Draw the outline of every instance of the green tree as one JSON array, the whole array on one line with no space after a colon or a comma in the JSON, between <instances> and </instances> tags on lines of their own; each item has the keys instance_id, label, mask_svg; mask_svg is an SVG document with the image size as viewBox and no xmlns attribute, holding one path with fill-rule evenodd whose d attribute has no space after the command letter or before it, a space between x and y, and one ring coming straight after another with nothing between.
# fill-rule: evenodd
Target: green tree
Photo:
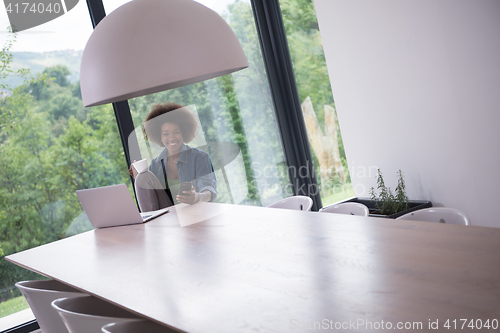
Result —
<instances>
[{"instance_id":1,"label":"green tree","mask_svg":"<svg viewBox=\"0 0 500 333\"><path fill-rule=\"evenodd\" d=\"M87 109L83 108L79 94L74 93L77 85L70 84L66 78L68 71L64 66L49 67L34 78L25 71L14 72L10 68L10 43L0 52L0 77L4 78L10 75L26 75L25 83L15 88L3 85L4 92L0 104L0 175L0 290L6 290L5 294L0 294L0 302L18 294L17 289L10 288L16 281L37 278L37 275L5 261L4 256L66 237L69 227L73 225L82 210L75 193L77 189L110 185L127 181L129 177L113 111L109 105ZM79 232L89 230L87 225L71 228Z\"/></svg>"},{"instance_id":2,"label":"green tree","mask_svg":"<svg viewBox=\"0 0 500 333\"><path fill-rule=\"evenodd\" d=\"M67 67L62 65L54 65L56 66L46 67L43 72L43 73L47 75L53 83L63 87L70 85L70 83L68 79L67 78L71 73Z\"/></svg>"},{"instance_id":3,"label":"green tree","mask_svg":"<svg viewBox=\"0 0 500 333\"><path fill-rule=\"evenodd\" d=\"M298 87L300 101L304 101L309 96L313 103L319 122L324 123L324 105L334 106L334 102L325 58L320 34L313 2L312 0L281 0L280 4L290 52L292 59L293 67Z\"/></svg>"},{"instance_id":4,"label":"green tree","mask_svg":"<svg viewBox=\"0 0 500 333\"><path fill-rule=\"evenodd\" d=\"M9 33L6 41L0 52L0 82L10 76L19 76L24 78L25 82L28 82L32 77L28 69L11 70L11 63L13 60L11 49L15 42L17 38L17 34L12 32L12 28L8 28ZM7 85L3 83L0 86L3 90L8 90L11 88Z\"/></svg>"},{"instance_id":5,"label":"green tree","mask_svg":"<svg viewBox=\"0 0 500 333\"><path fill-rule=\"evenodd\" d=\"M67 124L67 120L71 117L77 117L81 120L85 120L85 117L82 113L83 109L82 100L74 96L71 90L67 87L62 87L56 84L52 84L45 88L46 97L38 102L37 107L42 112L46 112L49 120L54 125L64 119L64 123Z\"/></svg>"},{"instance_id":6,"label":"green tree","mask_svg":"<svg viewBox=\"0 0 500 333\"><path fill-rule=\"evenodd\" d=\"M48 91L49 87L55 85L62 87L67 87L71 85L67 78L71 74L69 70L66 66L58 65L50 67L46 67L39 76L38 80L32 80L24 85L24 91L29 93L37 100L50 99L51 97L50 91ZM39 79L42 78L43 80Z\"/></svg>"}]
</instances>

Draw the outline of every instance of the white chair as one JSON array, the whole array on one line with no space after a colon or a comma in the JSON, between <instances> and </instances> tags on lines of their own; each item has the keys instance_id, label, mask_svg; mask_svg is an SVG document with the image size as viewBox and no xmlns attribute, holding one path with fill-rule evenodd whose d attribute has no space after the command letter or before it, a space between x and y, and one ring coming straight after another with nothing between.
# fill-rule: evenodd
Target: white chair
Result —
<instances>
[{"instance_id":1,"label":"white chair","mask_svg":"<svg viewBox=\"0 0 500 333\"><path fill-rule=\"evenodd\" d=\"M310 211L313 205L313 201L310 197L306 196L296 195L298 196L292 196L278 201L266 207L275 208L288 209L295 210Z\"/></svg>"},{"instance_id":2,"label":"white chair","mask_svg":"<svg viewBox=\"0 0 500 333\"><path fill-rule=\"evenodd\" d=\"M102 327L111 323L118 323L134 321L138 321L139 317L121 308L92 296L84 296L80 297L76 297L59 299L52 302L52 307L57 310L70 333L102 333Z\"/></svg>"},{"instance_id":3,"label":"white chair","mask_svg":"<svg viewBox=\"0 0 500 333\"><path fill-rule=\"evenodd\" d=\"M140 321L117 323L113 323L106 325L102 327L102 332L105 333L159 333L174 333L179 332L165 326L160 325L148 320L141 320Z\"/></svg>"},{"instance_id":4,"label":"white chair","mask_svg":"<svg viewBox=\"0 0 500 333\"><path fill-rule=\"evenodd\" d=\"M51 307L51 303L55 300L61 298L87 295L67 285L54 280L36 280L32 281L22 281L15 284L17 288L19 288L29 305L40 327L43 332L62 333L69 333L61 319L56 310Z\"/></svg>"},{"instance_id":5,"label":"white chair","mask_svg":"<svg viewBox=\"0 0 500 333\"><path fill-rule=\"evenodd\" d=\"M327 213L346 214L350 215L367 216L369 215L369 211L368 207L360 203L349 202L342 203L333 205L322 208L319 212Z\"/></svg>"},{"instance_id":6,"label":"white chair","mask_svg":"<svg viewBox=\"0 0 500 333\"><path fill-rule=\"evenodd\" d=\"M433 207L429 208L418 210L406 214L397 218L397 220L409 220L431 222L445 223L449 224L466 225L470 225L470 221L464 213L456 209L451 208L439 207Z\"/></svg>"}]
</instances>

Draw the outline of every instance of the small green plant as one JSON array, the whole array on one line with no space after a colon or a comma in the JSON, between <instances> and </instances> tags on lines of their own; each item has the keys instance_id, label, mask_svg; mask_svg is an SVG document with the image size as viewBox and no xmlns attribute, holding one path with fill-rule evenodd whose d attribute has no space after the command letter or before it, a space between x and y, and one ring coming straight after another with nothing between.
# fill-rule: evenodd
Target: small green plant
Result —
<instances>
[{"instance_id":1,"label":"small green plant","mask_svg":"<svg viewBox=\"0 0 500 333\"><path fill-rule=\"evenodd\" d=\"M398 179L398 184L395 190L395 194L393 194L390 188L386 186L380 169L378 169L377 184L377 188L380 194L376 195L375 190L373 187L370 190L370 197L372 201L377 201L376 206L380 214L385 215L389 215L397 213L404 210L408 209L408 198L406 194L406 190L403 173L400 169L397 173Z\"/></svg>"}]
</instances>

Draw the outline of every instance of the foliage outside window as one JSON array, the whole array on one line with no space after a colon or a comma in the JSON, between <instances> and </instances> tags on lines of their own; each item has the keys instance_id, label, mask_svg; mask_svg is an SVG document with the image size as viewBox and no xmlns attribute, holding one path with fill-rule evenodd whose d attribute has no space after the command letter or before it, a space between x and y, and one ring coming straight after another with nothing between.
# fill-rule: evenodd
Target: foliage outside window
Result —
<instances>
[{"instance_id":1,"label":"foliage outside window","mask_svg":"<svg viewBox=\"0 0 500 333\"><path fill-rule=\"evenodd\" d=\"M323 206L353 196L353 191L350 179L341 135L337 120L335 106L327 68L313 0L280 0L280 5L299 95L305 120L317 177L320 187Z\"/></svg>"},{"instance_id":2,"label":"foliage outside window","mask_svg":"<svg viewBox=\"0 0 500 333\"><path fill-rule=\"evenodd\" d=\"M15 34L10 39L0 53L1 66L2 98L0 105L0 184L0 318L28 307L14 283L22 280L43 278L34 273L7 262L5 256L92 229L75 194L75 190L128 182L128 173L113 111L110 105L92 108L83 108L79 84L66 65L45 66L41 72L35 74L27 70L13 70L11 46L15 45ZM27 64L62 62L69 64L77 57L81 57L81 53L69 50L40 53L16 52L14 59Z\"/></svg>"}]
</instances>

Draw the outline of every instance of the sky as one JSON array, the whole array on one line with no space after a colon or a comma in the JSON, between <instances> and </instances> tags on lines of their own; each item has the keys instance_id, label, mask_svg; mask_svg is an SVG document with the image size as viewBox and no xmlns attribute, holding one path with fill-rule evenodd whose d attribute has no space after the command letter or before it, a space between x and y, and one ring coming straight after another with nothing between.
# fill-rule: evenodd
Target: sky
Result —
<instances>
[{"instance_id":1,"label":"sky","mask_svg":"<svg viewBox=\"0 0 500 333\"><path fill-rule=\"evenodd\" d=\"M79 0L78 4L71 10L65 14L51 21L36 27L18 33L17 40L11 51L47 52L46 51L74 49L75 50L83 50L92 30L91 22L85 0ZM8 36L7 27L10 25L5 7L1 2L0 4L0 47L3 47ZM196 0L199 2L221 14L226 10L227 5L234 2L236 0ZM103 0L106 12L109 13L129 0Z\"/></svg>"}]
</instances>

